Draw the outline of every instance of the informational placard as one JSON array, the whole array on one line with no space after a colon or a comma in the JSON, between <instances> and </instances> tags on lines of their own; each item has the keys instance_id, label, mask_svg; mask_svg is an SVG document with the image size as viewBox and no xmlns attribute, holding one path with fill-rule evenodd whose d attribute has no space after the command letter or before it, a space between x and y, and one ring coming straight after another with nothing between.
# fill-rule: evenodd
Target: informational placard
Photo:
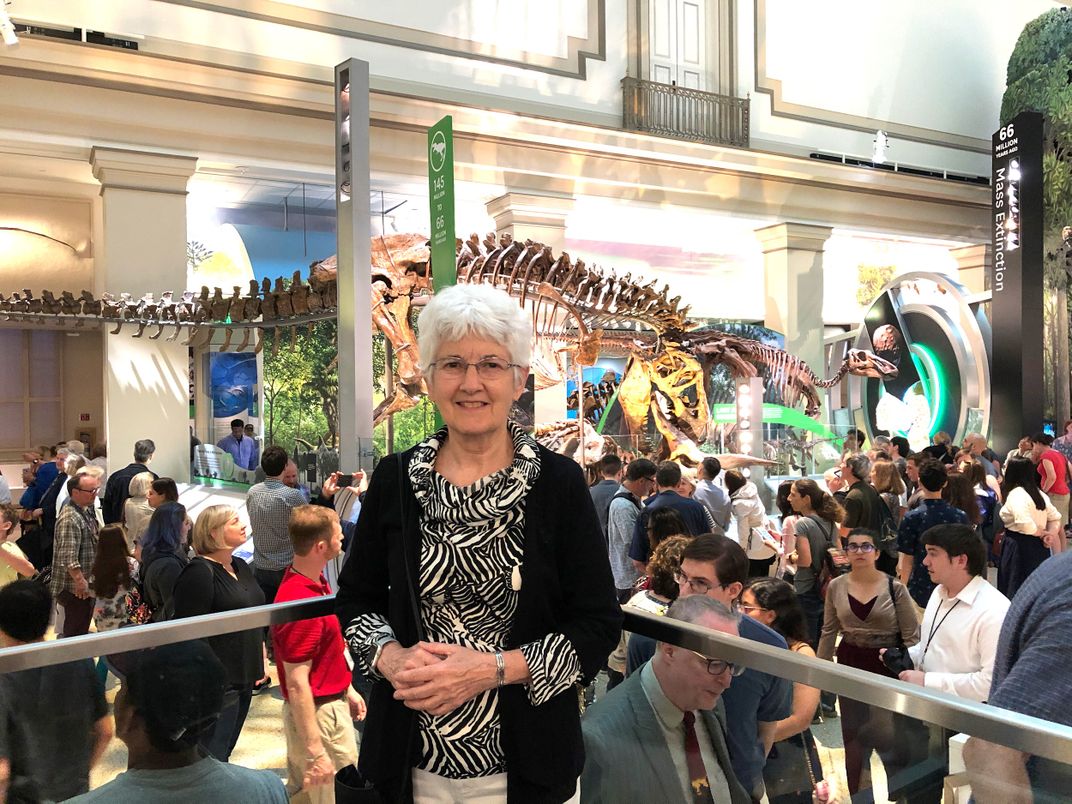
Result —
<instances>
[{"instance_id":1,"label":"informational placard","mask_svg":"<svg viewBox=\"0 0 1072 804\"><path fill-rule=\"evenodd\" d=\"M456 238L454 216L454 153L452 119L448 114L427 131L430 228L431 234L431 258L433 274L433 286L436 291L454 284L456 280Z\"/></svg>"},{"instance_id":2,"label":"informational placard","mask_svg":"<svg viewBox=\"0 0 1072 804\"><path fill-rule=\"evenodd\" d=\"M1043 116L1034 112L1024 112L1000 128L992 137L993 161L992 198L993 267L991 273L992 304L991 311L993 344L991 369L992 385L991 403L992 445L999 453L1015 447L1020 437L1040 430L1043 416L1043 230L1044 226L1042 153L1043 149Z\"/></svg>"}]
</instances>

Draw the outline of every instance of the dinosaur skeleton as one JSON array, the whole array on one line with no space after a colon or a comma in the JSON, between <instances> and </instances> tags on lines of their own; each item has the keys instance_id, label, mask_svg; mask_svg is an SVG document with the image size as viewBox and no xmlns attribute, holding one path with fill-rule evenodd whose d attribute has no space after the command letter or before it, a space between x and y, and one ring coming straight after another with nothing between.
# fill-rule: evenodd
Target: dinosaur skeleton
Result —
<instances>
[{"instance_id":1,"label":"dinosaur skeleton","mask_svg":"<svg viewBox=\"0 0 1072 804\"><path fill-rule=\"evenodd\" d=\"M629 355L617 396L631 435L645 434L650 420L663 439L659 454L695 464L702 456L697 446L708 437L711 367L724 363L736 378L756 376L763 367L789 406L803 399L807 415L816 416L820 408L819 388L831 387L848 374L888 379L896 376L896 366L867 351L851 350L833 379L822 380L802 361L785 352L753 340L698 327L668 288L588 265L539 243L490 234L482 241L476 234L457 245L456 275L458 283L487 284L503 289L530 312L535 336L531 367L538 389L562 382L569 359L581 366L592 365L604 350ZM289 283L251 280L246 294L238 285L228 297L220 287L160 295L105 294L98 300L89 292L34 295L29 289L0 300L0 318L25 323L48 321L105 324L116 335L128 324L137 329L132 336L159 338L167 327L174 327L173 340L186 328L191 346L204 330L206 346L217 328L227 331L222 349L230 349L236 330L244 333L237 350L245 350L255 330L291 328L337 315L337 262L333 257L311 264L308 284L297 270ZM414 405L426 391L418 362L412 315L432 294L429 246L425 235L398 234L373 238L371 271L372 325L392 344L397 362L395 391L376 408L375 422ZM256 333L255 351L262 349L263 339ZM622 332L640 326L647 331Z\"/></svg>"}]
</instances>

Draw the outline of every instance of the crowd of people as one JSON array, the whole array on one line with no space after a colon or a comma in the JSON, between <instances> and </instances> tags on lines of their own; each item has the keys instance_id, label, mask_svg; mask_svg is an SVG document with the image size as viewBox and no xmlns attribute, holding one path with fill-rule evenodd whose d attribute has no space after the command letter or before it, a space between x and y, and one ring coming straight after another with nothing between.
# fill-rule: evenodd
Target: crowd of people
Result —
<instances>
[{"instance_id":1,"label":"crowd of people","mask_svg":"<svg viewBox=\"0 0 1072 804\"><path fill-rule=\"evenodd\" d=\"M785 647L847 666L982 702L989 700L1004 619L1019 592L1044 562L1064 550L1067 513L1062 511L1072 467L1047 434L1032 435L1002 462L979 434L970 434L958 450L943 433L925 450L913 452L905 439L876 437L865 451L863 433L848 438L848 450L821 483L807 477L783 481L774 497L780 517L768 517L738 471L723 472L716 458L706 458L698 469L694 492L677 465L605 456L600 463L601 482L590 489L597 512L607 505L606 541L619 601L650 613L672 613L676 600L699 592L728 603L777 631ZM764 791L771 802L812 801L818 762L809 725L839 715L845 753L845 781L853 801L872 801L871 754L877 754L884 768L890 801L941 802L949 733L892 712L794 684L789 712L757 718L755 705L744 715L738 708L746 684L736 679L722 693L729 753L737 778L756 801ZM655 651L652 639L628 637L626 675L644 667ZM649 526L664 509L687 510L689 498L706 506L706 520L677 518L667 526ZM748 747L733 734L743 729L764 748L758 774L742 764ZM736 552L737 562L719 558L704 573L687 557L703 543L714 557ZM678 564L678 591L665 584L664 544ZM619 685L621 647L608 661L609 688ZM755 639L753 626L740 625L739 635ZM616 785L604 779L591 769L593 785ZM987 582L990 568L996 568L996 586ZM717 486L700 495L699 483ZM613 692L593 712L615 699Z\"/></svg>"},{"instance_id":2,"label":"crowd of people","mask_svg":"<svg viewBox=\"0 0 1072 804\"><path fill-rule=\"evenodd\" d=\"M89 662L70 663L0 676L0 801L189 801L198 789L212 800L286 801L300 794L310 801L332 801L334 773L358 760L354 721L364 719L365 701L354 689L339 621L330 615L275 626L270 635L255 629L142 652L101 657L95 671ZM6 647L43 641L55 609L58 637L69 637L123 627L331 594L323 571L342 552L342 524L334 508L339 475L331 475L312 506L296 488L297 474L284 449L270 446L260 458L267 480L250 488L246 508L257 539L252 566L232 553L247 540L247 528L235 507L208 505L193 522L180 502L176 481L150 472L154 443L145 439L136 443L133 463L103 480L106 471L71 461L67 446L55 449L54 472L31 472L32 479L68 490L49 531L44 522L34 487L28 484L21 511L38 515L21 517L12 504L0 505L0 566L10 571L0 576L0 639ZM270 685L265 643L272 644L283 697L282 725L288 747L287 786L273 773L250 774L227 763L243 729L253 693ZM115 734L128 746L129 770L107 785L89 793L89 773ZM108 713L103 691L109 671L122 681L113 718ZM49 717L51 707L63 707L64 717Z\"/></svg>"},{"instance_id":3,"label":"crowd of people","mask_svg":"<svg viewBox=\"0 0 1072 804\"><path fill-rule=\"evenodd\" d=\"M1001 461L975 433L958 450L941 433L925 451L913 452L904 438L850 436L842 460L821 479L787 479L776 489L774 517L747 469L727 469L712 455L694 469L616 452L602 457L592 486L574 461L547 450L508 417L525 386L532 327L514 301L490 287L462 286L439 293L421 314L418 349L428 389L444 427L409 450L383 458L370 478L331 476L310 502L284 449L256 451L265 479L248 490L245 520L232 505L210 505L190 520L173 480L152 473L153 441L137 441L131 464L109 474L103 448L90 461L70 442L33 455L19 508L0 503L0 640L5 648L42 641L55 608L60 637L330 595L327 568L345 553L332 615L141 651L0 676L0 801L45 801L333 800L335 774L356 764L362 781L384 801L803 802L834 800L829 780L843 776L853 801L874 801L870 757L879 756L890 801L939 802L948 768L948 733L933 725L749 667L623 630L623 609L689 623L780 650L1065 723L1069 721L1065 673L1072 643L1066 542L1070 466L1060 444L1039 433ZM1009 800L1026 790L1057 801L1069 774L1065 767L973 738L964 754L979 804ZM231 764L255 693L271 686L274 663L284 703L280 725L287 747L286 779ZM91 793L88 774L115 735L128 746L128 770ZM844 773L823 767L812 725L839 717L844 746ZM238 419L226 443L249 464L252 444ZM109 671L122 682L110 716L101 683ZM253 532L252 562L234 554ZM607 690L592 694L603 672Z\"/></svg>"}]
</instances>

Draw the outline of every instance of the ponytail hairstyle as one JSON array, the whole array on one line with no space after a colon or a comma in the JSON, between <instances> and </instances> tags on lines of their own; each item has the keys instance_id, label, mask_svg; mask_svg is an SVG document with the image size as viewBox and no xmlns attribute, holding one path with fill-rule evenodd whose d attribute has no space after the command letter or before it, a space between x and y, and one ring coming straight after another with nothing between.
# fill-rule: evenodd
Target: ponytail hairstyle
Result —
<instances>
[{"instance_id":1,"label":"ponytail hairstyle","mask_svg":"<svg viewBox=\"0 0 1072 804\"><path fill-rule=\"evenodd\" d=\"M731 498L741 489L745 486L748 482L740 472L736 470L728 470L724 476L724 483L727 491Z\"/></svg>"},{"instance_id":2,"label":"ponytail hairstyle","mask_svg":"<svg viewBox=\"0 0 1072 804\"><path fill-rule=\"evenodd\" d=\"M816 515L832 523L839 523L844 519L845 511L833 496L821 489L815 481L809 478L802 478L793 482L798 495L808 498Z\"/></svg>"},{"instance_id":3,"label":"ponytail hairstyle","mask_svg":"<svg viewBox=\"0 0 1072 804\"><path fill-rule=\"evenodd\" d=\"M954 507L959 509L965 513L970 524L974 526L980 524L981 519L977 498L974 487L967 475L960 472L949 472L946 486L942 489L942 498Z\"/></svg>"},{"instance_id":4,"label":"ponytail hairstyle","mask_svg":"<svg viewBox=\"0 0 1072 804\"><path fill-rule=\"evenodd\" d=\"M1028 458L1014 457L1007 462L1002 487L1002 498L1007 501L1010 492L1016 488L1023 488L1031 498L1038 510L1046 510L1045 502L1037 482L1037 470L1035 464Z\"/></svg>"}]
</instances>

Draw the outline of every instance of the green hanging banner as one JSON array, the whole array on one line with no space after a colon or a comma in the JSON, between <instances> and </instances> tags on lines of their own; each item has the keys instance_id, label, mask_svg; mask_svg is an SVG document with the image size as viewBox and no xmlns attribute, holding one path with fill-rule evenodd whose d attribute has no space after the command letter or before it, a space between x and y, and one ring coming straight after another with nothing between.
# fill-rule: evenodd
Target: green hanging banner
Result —
<instances>
[{"instance_id":1,"label":"green hanging banner","mask_svg":"<svg viewBox=\"0 0 1072 804\"><path fill-rule=\"evenodd\" d=\"M428 170L431 243L431 261L433 273L433 286L436 291L456 283L456 242L454 212L454 155L452 118L448 114L428 130Z\"/></svg>"}]
</instances>

